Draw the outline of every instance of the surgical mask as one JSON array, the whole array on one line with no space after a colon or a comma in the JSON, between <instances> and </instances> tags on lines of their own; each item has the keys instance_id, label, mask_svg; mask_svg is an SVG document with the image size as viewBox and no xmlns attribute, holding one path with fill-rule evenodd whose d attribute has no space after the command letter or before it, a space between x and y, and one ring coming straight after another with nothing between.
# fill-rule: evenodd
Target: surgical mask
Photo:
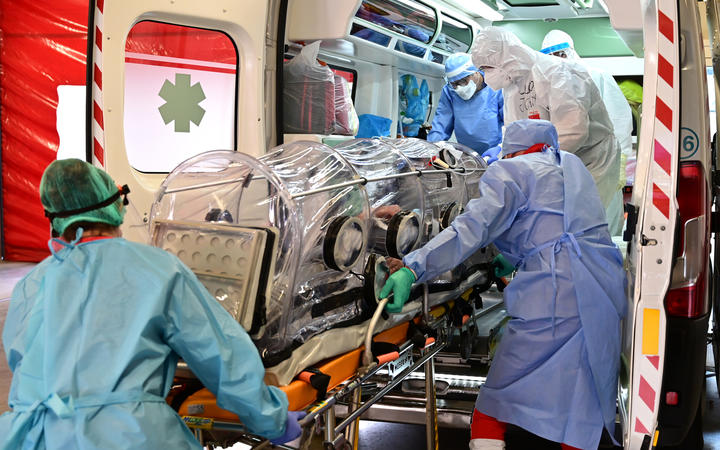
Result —
<instances>
[{"instance_id":1,"label":"surgical mask","mask_svg":"<svg viewBox=\"0 0 720 450\"><path fill-rule=\"evenodd\" d=\"M510 76L503 69L495 68L486 68L484 78L485 76L485 83L489 86L494 90L498 90L509 87L512 81Z\"/></svg>"},{"instance_id":2,"label":"surgical mask","mask_svg":"<svg viewBox=\"0 0 720 450\"><path fill-rule=\"evenodd\" d=\"M464 100L469 100L474 94L476 90L476 85L474 81L470 80L463 86L459 86L454 89L457 94Z\"/></svg>"}]
</instances>

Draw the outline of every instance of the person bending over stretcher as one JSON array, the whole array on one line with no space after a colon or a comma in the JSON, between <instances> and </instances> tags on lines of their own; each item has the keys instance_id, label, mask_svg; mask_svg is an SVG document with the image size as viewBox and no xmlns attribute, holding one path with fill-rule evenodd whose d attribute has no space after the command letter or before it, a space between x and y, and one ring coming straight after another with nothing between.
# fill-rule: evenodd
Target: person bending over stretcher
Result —
<instances>
[{"instance_id":1,"label":"person bending over stretcher","mask_svg":"<svg viewBox=\"0 0 720 450\"><path fill-rule=\"evenodd\" d=\"M502 146L503 158L490 166L480 181L480 197L469 202L465 212L457 217L452 224L421 248L389 264L394 271L381 292L382 298L394 293L393 301L387 307L388 312L398 312L407 300L412 283L426 281L456 266L478 249L493 242L519 272L504 291L504 301L510 320L475 405L470 444L470 449L505 449L504 435L507 424L513 424L546 439L563 444L564 448L597 449L604 428L613 436L616 408L615 402L620 351L620 322L626 312L625 279L620 252L611 240L602 205L593 178L580 159L573 154L558 150L558 136L555 128L549 121L524 119L508 124Z\"/></svg>"},{"instance_id":2,"label":"person bending over stretcher","mask_svg":"<svg viewBox=\"0 0 720 450\"><path fill-rule=\"evenodd\" d=\"M288 412L288 400L282 391L263 382L264 370L259 354L245 331L202 286L193 273L176 257L160 249L123 240L118 226L123 222L128 188L118 188L108 174L78 159L56 161L48 166L41 181L40 196L55 235L64 237L49 241L51 255L35 267L14 289L2 337L8 362L13 377L8 401L13 411L0 416L0 449L77 449L177 449L202 448L179 417L165 401L180 356L208 389L214 393L220 406L236 413L249 430L281 444L300 436L298 421L304 413Z\"/></svg>"}]
</instances>

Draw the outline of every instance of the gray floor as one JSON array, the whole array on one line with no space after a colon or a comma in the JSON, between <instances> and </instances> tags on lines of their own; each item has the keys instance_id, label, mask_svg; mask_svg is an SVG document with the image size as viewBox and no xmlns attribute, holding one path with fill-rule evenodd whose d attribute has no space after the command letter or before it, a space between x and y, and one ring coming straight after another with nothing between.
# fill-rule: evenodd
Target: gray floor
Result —
<instances>
[{"instance_id":1,"label":"gray floor","mask_svg":"<svg viewBox=\"0 0 720 450\"><path fill-rule=\"evenodd\" d=\"M425 448L425 436L424 427L417 425L394 424L363 421L361 427L359 446L360 450L375 450L391 448L397 450ZM707 389L706 406L703 418L705 445L704 449L720 449L720 400L713 376L707 379ZM25 263L9 263L0 261L0 329L3 327L7 312L10 295L14 286L34 265ZM469 440L469 430L457 430L441 429L439 433L440 449L459 449L466 448ZM0 413L9 409L7 405L7 398L11 377L3 351L0 358Z\"/></svg>"}]
</instances>

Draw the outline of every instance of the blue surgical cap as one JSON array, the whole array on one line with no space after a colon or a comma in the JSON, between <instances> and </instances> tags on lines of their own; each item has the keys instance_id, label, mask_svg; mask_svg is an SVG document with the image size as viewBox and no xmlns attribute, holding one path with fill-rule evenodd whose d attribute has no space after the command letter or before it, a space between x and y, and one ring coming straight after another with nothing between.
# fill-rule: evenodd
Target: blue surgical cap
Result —
<instances>
[{"instance_id":1,"label":"blue surgical cap","mask_svg":"<svg viewBox=\"0 0 720 450\"><path fill-rule=\"evenodd\" d=\"M502 144L502 152L503 156L525 150L539 143L543 143L552 148L558 149L558 137L557 130L551 122L545 120L529 119L523 119L511 123L506 126L505 133Z\"/></svg>"},{"instance_id":2,"label":"blue surgical cap","mask_svg":"<svg viewBox=\"0 0 720 450\"><path fill-rule=\"evenodd\" d=\"M479 71L474 65L469 54L463 53L455 53L447 58L445 65L445 75L448 82L453 82L459 80Z\"/></svg>"}]
</instances>

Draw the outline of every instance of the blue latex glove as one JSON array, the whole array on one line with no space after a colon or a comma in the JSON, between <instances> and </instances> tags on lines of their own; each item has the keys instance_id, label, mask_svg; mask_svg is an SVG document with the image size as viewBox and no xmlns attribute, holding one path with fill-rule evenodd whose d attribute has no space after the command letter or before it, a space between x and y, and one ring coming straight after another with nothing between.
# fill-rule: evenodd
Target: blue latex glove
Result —
<instances>
[{"instance_id":1,"label":"blue latex glove","mask_svg":"<svg viewBox=\"0 0 720 450\"><path fill-rule=\"evenodd\" d=\"M496 146L490 148L484 152L482 153L482 157L486 159L488 164L490 164L498 160L500 156L501 151L501 147L500 145L496 145Z\"/></svg>"},{"instance_id":2,"label":"blue latex glove","mask_svg":"<svg viewBox=\"0 0 720 450\"><path fill-rule=\"evenodd\" d=\"M508 275L512 273L515 269L514 265L512 265L502 254L498 254L493 260L493 265L496 277L500 278Z\"/></svg>"},{"instance_id":3,"label":"blue latex glove","mask_svg":"<svg viewBox=\"0 0 720 450\"><path fill-rule=\"evenodd\" d=\"M392 313L397 313L401 311L404 304L405 304L409 297L412 285L416 280L414 273L408 267L403 267L395 272L389 277L380 293L380 298L386 298L392 293L394 294L392 302L387 304L386 307L387 312Z\"/></svg>"},{"instance_id":4,"label":"blue latex glove","mask_svg":"<svg viewBox=\"0 0 720 450\"><path fill-rule=\"evenodd\" d=\"M275 445L280 445L295 440L301 435L302 431L299 421L306 416L306 412L302 411L288 411L286 427L285 433L279 437L271 440L271 443Z\"/></svg>"}]
</instances>

